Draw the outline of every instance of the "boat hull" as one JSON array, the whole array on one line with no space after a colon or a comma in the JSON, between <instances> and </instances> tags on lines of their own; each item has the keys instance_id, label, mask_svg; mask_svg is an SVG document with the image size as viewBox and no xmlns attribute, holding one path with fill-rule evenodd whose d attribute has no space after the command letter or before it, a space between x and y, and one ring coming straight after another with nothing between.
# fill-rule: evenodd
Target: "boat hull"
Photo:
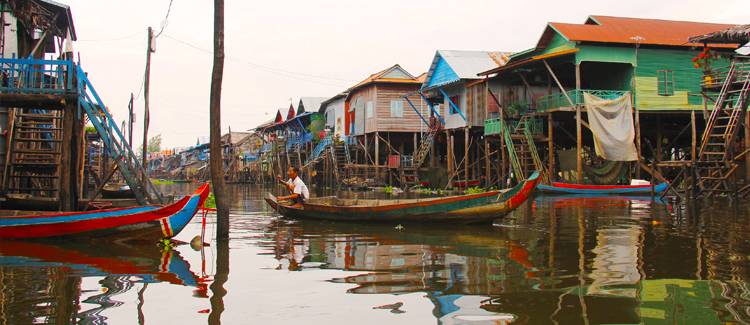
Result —
<instances>
[{"instance_id":1,"label":"boat hull","mask_svg":"<svg viewBox=\"0 0 750 325\"><path fill-rule=\"evenodd\" d=\"M554 183L551 185L538 184L537 189L541 192L551 194L577 194L600 195L651 195L651 193L660 194L666 191L668 187L668 183L663 183L657 184L652 187L651 185L639 185L635 186L623 185L594 185L572 184Z\"/></svg>"},{"instance_id":2,"label":"boat hull","mask_svg":"<svg viewBox=\"0 0 750 325\"><path fill-rule=\"evenodd\" d=\"M30 215L13 217L0 217L0 238L5 239L64 238L118 238L152 240L174 237L187 225L206 199L209 191L208 184L204 184L192 194L170 205L161 207L157 206L145 206L102 210L90 212L80 212L53 214Z\"/></svg>"},{"instance_id":3,"label":"boat hull","mask_svg":"<svg viewBox=\"0 0 750 325\"><path fill-rule=\"evenodd\" d=\"M476 223L489 222L502 217L522 204L533 192L538 181L538 175L534 174L529 179L509 190L448 197L413 200L381 200L369 201L367 205L356 205L347 206L307 203L300 207L281 204L273 198L265 199L269 205L285 217L304 219L314 219L342 221L385 222L392 221L405 222L428 221L440 221L460 223Z\"/></svg>"}]
</instances>

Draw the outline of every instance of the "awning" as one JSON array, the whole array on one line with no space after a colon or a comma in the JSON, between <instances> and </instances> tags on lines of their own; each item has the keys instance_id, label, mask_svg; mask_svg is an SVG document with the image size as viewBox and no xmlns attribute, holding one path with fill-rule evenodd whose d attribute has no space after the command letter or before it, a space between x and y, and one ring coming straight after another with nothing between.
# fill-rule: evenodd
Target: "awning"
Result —
<instances>
[{"instance_id":1,"label":"awning","mask_svg":"<svg viewBox=\"0 0 750 325\"><path fill-rule=\"evenodd\" d=\"M533 56L527 59L519 61L514 63L510 63L504 66L489 70L478 74L480 76L486 76L508 70L510 70L532 63L551 58L559 57L567 55L573 54L579 51L578 47L573 49L570 49L541 55Z\"/></svg>"}]
</instances>

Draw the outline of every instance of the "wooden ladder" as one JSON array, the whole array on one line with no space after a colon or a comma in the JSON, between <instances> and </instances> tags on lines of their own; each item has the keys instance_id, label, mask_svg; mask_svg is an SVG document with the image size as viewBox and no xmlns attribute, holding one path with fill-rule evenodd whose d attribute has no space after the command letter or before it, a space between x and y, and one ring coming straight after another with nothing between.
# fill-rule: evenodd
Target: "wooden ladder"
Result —
<instances>
[{"instance_id":1,"label":"wooden ladder","mask_svg":"<svg viewBox=\"0 0 750 325\"><path fill-rule=\"evenodd\" d=\"M542 180L548 184L549 180L545 167L540 158L529 127L531 120L531 115L523 115L519 121L515 128L508 126L507 121L501 120L501 130L506 146L513 171L518 181L526 179L535 170L540 172L543 176Z\"/></svg>"},{"instance_id":2,"label":"wooden ladder","mask_svg":"<svg viewBox=\"0 0 750 325\"><path fill-rule=\"evenodd\" d=\"M738 166L734 159L733 147L738 137L739 125L743 122L750 98L750 62L734 61L730 67L705 128L702 138L700 149L696 165L697 187L701 196L709 197L720 192L731 192L733 188L729 181L730 176L737 170Z\"/></svg>"},{"instance_id":3,"label":"wooden ladder","mask_svg":"<svg viewBox=\"0 0 750 325\"><path fill-rule=\"evenodd\" d=\"M8 153L6 157L5 182L5 187L9 193L25 193L35 197L56 197L59 190L60 168L62 149L62 117L63 111L50 111L38 109L16 109L12 118L12 123Z\"/></svg>"}]
</instances>

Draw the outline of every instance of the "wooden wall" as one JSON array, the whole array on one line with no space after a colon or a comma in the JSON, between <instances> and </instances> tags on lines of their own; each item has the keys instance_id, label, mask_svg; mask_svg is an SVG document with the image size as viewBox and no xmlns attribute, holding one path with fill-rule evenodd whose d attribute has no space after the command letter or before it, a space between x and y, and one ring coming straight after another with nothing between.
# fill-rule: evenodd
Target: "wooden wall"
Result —
<instances>
[{"instance_id":1,"label":"wooden wall","mask_svg":"<svg viewBox=\"0 0 750 325\"><path fill-rule=\"evenodd\" d=\"M416 84L403 85L401 84L379 84L375 86L376 94L375 114L374 118L368 121L368 133L372 131L387 132L419 132L427 129L420 117L403 97L410 93L409 99L421 112L424 117L429 120L429 108L416 92L420 85ZM395 117L391 115L391 101L401 101L403 108L403 117ZM373 125L370 129L370 121Z\"/></svg>"}]
</instances>

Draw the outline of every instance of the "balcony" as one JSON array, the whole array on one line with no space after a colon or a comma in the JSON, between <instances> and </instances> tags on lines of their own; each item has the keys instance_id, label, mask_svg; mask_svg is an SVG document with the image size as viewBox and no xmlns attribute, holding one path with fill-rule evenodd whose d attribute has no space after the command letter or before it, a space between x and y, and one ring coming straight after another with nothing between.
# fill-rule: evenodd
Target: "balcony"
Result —
<instances>
[{"instance_id":1,"label":"balcony","mask_svg":"<svg viewBox=\"0 0 750 325\"><path fill-rule=\"evenodd\" d=\"M76 70L72 61L60 60L26 59L14 58L0 58L0 93L11 94L49 94L62 95L76 92L75 85L72 77Z\"/></svg>"},{"instance_id":2,"label":"balcony","mask_svg":"<svg viewBox=\"0 0 750 325\"><path fill-rule=\"evenodd\" d=\"M501 122L499 118L495 118L491 119L485 120L484 127L484 136L497 135L501 134ZM530 118L527 123L528 128L532 136L542 135L544 131L544 120L537 118ZM512 134L518 125L519 120L508 120L506 122Z\"/></svg>"},{"instance_id":3,"label":"balcony","mask_svg":"<svg viewBox=\"0 0 750 325\"><path fill-rule=\"evenodd\" d=\"M615 99L620 97L629 92L628 91L622 90L601 90L579 89L575 89L566 92L575 105L584 105L584 93L589 93L604 99ZM554 94L538 97L535 102L535 110L538 112L542 112L563 107L571 107L570 103L563 93L554 93Z\"/></svg>"}]
</instances>

